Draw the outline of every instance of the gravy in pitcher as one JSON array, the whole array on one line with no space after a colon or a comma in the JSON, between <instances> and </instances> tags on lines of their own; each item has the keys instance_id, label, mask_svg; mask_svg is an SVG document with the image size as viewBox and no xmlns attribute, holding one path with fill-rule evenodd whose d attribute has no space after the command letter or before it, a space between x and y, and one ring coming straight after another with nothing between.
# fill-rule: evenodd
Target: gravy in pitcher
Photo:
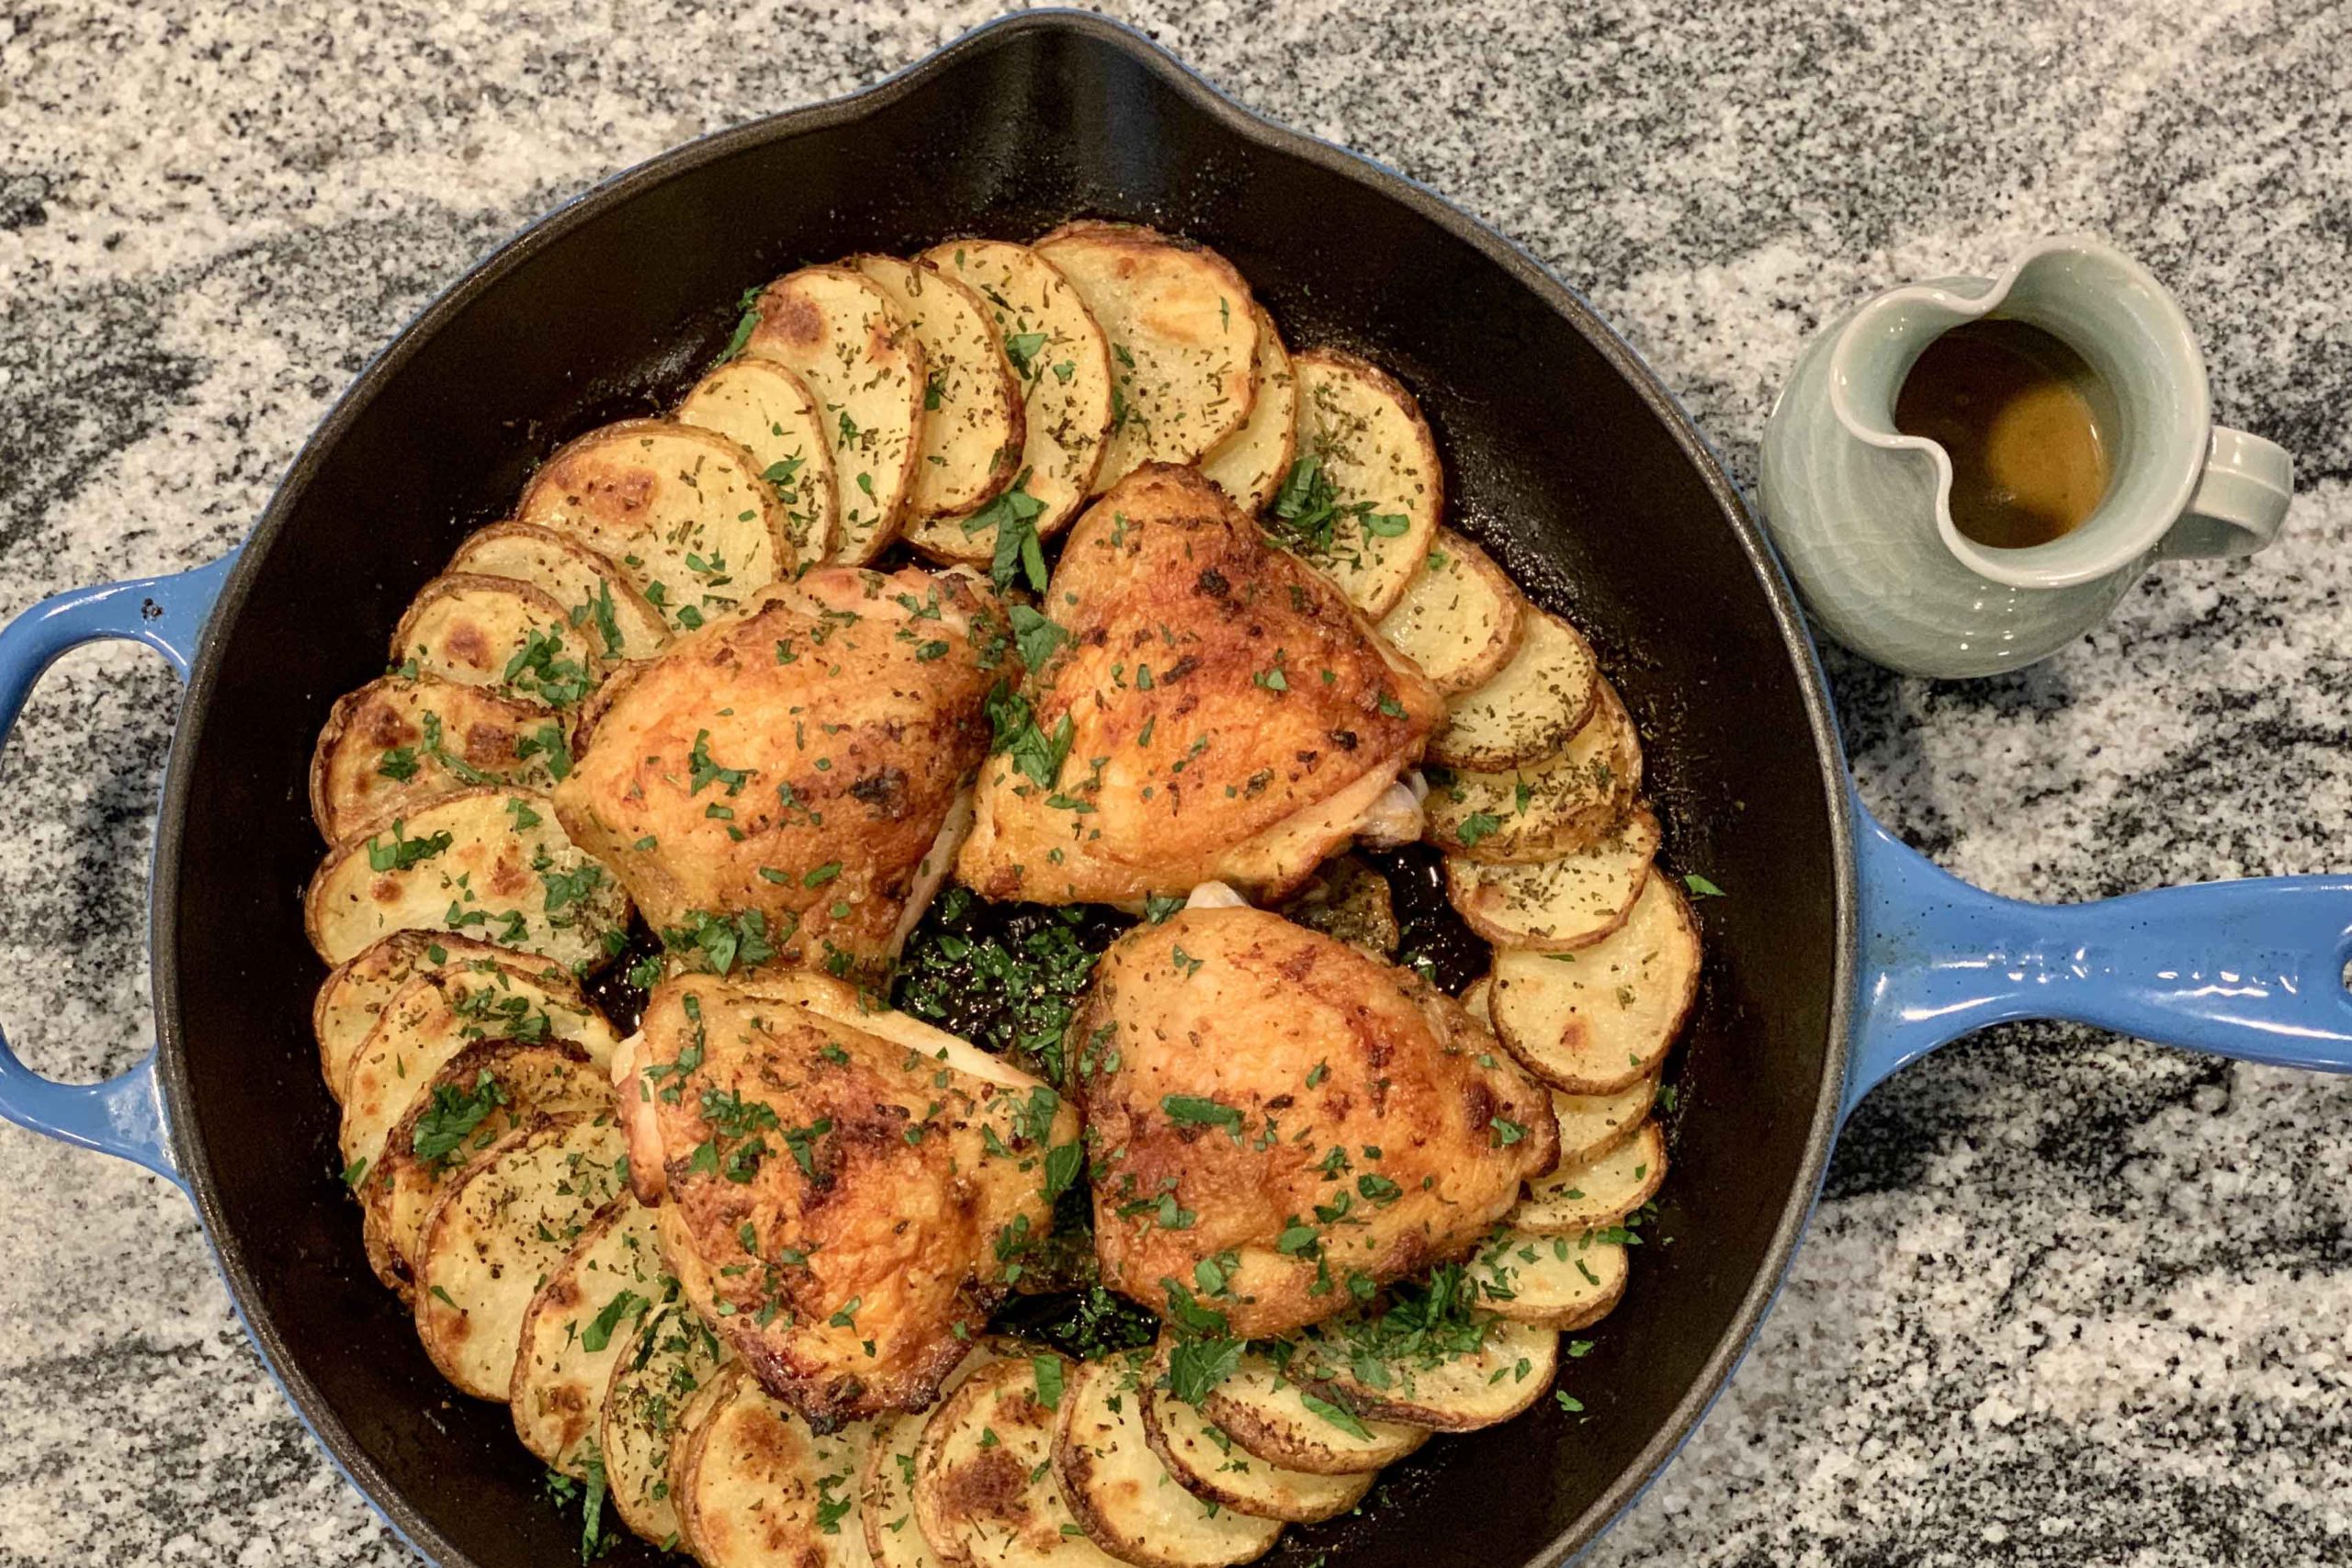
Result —
<instances>
[{"instance_id":1,"label":"gravy in pitcher","mask_svg":"<svg viewBox=\"0 0 2352 1568\"><path fill-rule=\"evenodd\" d=\"M2087 389L2096 375L2081 356L2054 335L2020 321L1986 319L1962 324L1930 343L1907 374L1895 400L1894 423L1900 433L1935 442L1949 453L1952 469L1950 513L1962 534L1984 546L2016 549L2047 543L2069 534L2096 510L2110 481L2110 457Z\"/></svg>"}]
</instances>

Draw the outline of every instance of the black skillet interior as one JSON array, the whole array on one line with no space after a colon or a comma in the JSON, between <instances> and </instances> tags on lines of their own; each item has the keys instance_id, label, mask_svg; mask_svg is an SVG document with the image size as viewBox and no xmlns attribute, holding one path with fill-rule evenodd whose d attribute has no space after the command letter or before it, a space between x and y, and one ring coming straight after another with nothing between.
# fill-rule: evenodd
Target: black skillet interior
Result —
<instances>
[{"instance_id":1,"label":"black skillet interior","mask_svg":"<svg viewBox=\"0 0 2352 1568\"><path fill-rule=\"evenodd\" d=\"M1419 394L1438 433L1453 492L1452 523L1495 548L1531 592L1588 630L1641 722L1672 864L1702 870L1732 895L1702 907L1709 956L1702 1005L1681 1050L1671 1179L1625 1301L1562 1375L1583 1416L1554 1405L1490 1432L1433 1444L1393 1472L1365 1516L1291 1532L1288 1557L1369 1568L1455 1561L1533 1562L1587 1540L1679 1439L1752 1323L1818 1176L1841 1017L1836 794L1804 652L1727 484L1585 308L1429 197L1335 152L1247 118L1128 34L1091 19L1052 16L998 26L863 98L718 137L593 195L514 245L413 326L319 434L263 522L209 638L175 756L156 889L159 1006L179 1151L255 1336L330 1448L413 1540L445 1563L502 1568L571 1561L579 1527L554 1511L503 1409L454 1396L429 1368L397 1303L370 1278L334 1168L333 1108L318 1082L307 1005L321 971L301 933L298 896L319 854L302 782L311 739L333 697L378 673L395 618L466 530L499 515L554 444L606 420L664 408L723 343L742 290L796 265L865 248L901 252L962 232L1026 237L1074 214L1140 218L1221 247L1256 288L1295 344L1346 344L1387 366ZM612 1562L654 1560L631 1543Z\"/></svg>"}]
</instances>

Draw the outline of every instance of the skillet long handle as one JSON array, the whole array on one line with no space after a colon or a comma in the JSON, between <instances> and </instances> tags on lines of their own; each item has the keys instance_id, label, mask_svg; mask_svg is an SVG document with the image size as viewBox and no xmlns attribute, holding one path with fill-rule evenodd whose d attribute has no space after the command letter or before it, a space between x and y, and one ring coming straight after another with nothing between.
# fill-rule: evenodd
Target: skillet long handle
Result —
<instances>
[{"instance_id":1,"label":"skillet long handle","mask_svg":"<svg viewBox=\"0 0 2352 1568\"><path fill-rule=\"evenodd\" d=\"M2352 875L2277 877L2181 886L2081 905L2038 905L1992 895L1950 875L1894 837L1856 802L1862 958L1845 1111L1895 1069L1939 1045L1988 1024L2025 1018L2063 1019L2252 1062L2352 1072L2352 1000L2344 972L2352 950Z\"/></svg>"},{"instance_id":2,"label":"skillet long handle","mask_svg":"<svg viewBox=\"0 0 2352 1568\"><path fill-rule=\"evenodd\" d=\"M234 554L185 573L130 581L61 593L30 607L0 629L0 743L11 732L34 685L54 660L74 648L109 638L141 642L160 652L185 681L188 675L202 631L235 558ZM60 1084L29 1070L0 1034L0 1118L66 1142L119 1156L184 1186L173 1156L153 1049L126 1072L95 1084Z\"/></svg>"}]
</instances>

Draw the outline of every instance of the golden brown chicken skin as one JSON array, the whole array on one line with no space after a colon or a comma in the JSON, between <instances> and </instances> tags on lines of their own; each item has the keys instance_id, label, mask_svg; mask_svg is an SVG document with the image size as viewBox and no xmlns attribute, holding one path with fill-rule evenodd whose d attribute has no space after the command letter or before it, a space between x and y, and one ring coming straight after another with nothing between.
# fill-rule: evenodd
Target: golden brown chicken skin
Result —
<instances>
[{"instance_id":1,"label":"golden brown chicken skin","mask_svg":"<svg viewBox=\"0 0 2352 1568\"><path fill-rule=\"evenodd\" d=\"M1049 1180L1067 1184L1078 1168L1078 1117L1051 1089L961 1042L894 1013L853 1024L854 1009L823 1013L751 987L696 975L667 981L651 993L640 1034L626 1043L615 1067L637 1195L659 1205L663 1251L689 1298L770 1392L818 1424L928 1405L1004 1292L1026 1243L1050 1225Z\"/></svg>"},{"instance_id":2,"label":"golden brown chicken skin","mask_svg":"<svg viewBox=\"0 0 2352 1568\"><path fill-rule=\"evenodd\" d=\"M1350 839L1442 720L1442 700L1415 665L1386 649L1331 582L1275 547L1196 469L1152 464L1109 490L1075 525L1043 604L1067 637L1024 688L1029 712L1012 716L1010 742L982 768L974 829L956 862L958 877L989 898L1139 905L1148 894L1178 895L1205 880L1222 880L1263 897L1281 897Z\"/></svg>"},{"instance_id":3,"label":"golden brown chicken skin","mask_svg":"<svg viewBox=\"0 0 2352 1568\"><path fill-rule=\"evenodd\" d=\"M987 692L1019 671L1001 604L970 574L825 567L755 593L741 611L684 637L613 681L583 722L575 765L553 795L565 830L630 887L650 923L673 943L752 967L765 962L860 974L885 964L945 873L969 811L963 791L988 748Z\"/></svg>"},{"instance_id":4,"label":"golden brown chicken skin","mask_svg":"<svg viewBox=\"0 0 2352 1568\"><path fill-rule=\"evenodd\" d=\"M1182 1302L1224 1314L1235 1337L1272 1337L1343 1311L1374 1288L1467 1253L1520 1196L1522 1182L1555 1164L1559 1135L1548 1097L1458 1004L1415 976L1266 911L1238 907L1188 909L1125 935L1102 958L1069 1038L1092 1168L1096 1253L1106 1284L1166 1314Z\"/></svg>"}]
</instances>

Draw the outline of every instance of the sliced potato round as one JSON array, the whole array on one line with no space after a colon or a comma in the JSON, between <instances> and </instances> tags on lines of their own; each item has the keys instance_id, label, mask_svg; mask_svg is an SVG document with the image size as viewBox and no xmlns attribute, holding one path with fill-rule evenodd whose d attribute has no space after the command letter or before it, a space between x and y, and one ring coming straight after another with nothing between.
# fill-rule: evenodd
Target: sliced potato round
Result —
<instances>
[{"instance_id":1,"label":"sliced potato round","mask_svg":"<svg viewBox=\"0 0 2352 1568\"><path fill-rule=\"evenodd\" d=\"M1068 277L1108 338L1113 355L1114 412L1107 452L1091 486L1098 495L1145 462L1196 463L1245 423L1253 403L1252 367L1258 320L1249 286L1228 262L1213 251L1139 225L1087 220L1068 224L1037 241L1035 248Z\"/></svg>"},{"instance_id":2,"label":"sliced potato round","mask_svg":"<svg viewBox=\"0 0 2352 1568\"><path fill-rule=\"evenodd\" d=\"M1333 581L1368 618L1377 621L1396 606L1424 566L1437 534L1444 482L1432 437L1412 395L1384 371L1350 354L1311 349L1293 360L1297 385L1297 465L1285 476L1273 507L1278 520L1321 486L1340 511L1330 521L1328 543L1318 529L1312 542L1301 544L1295 529L1276 533Z\"/></svg>"},{"instance_id":3,"label":"sliced potato round","mask_svg":"<svg viewBox=\"0 0 2352 1568\"><path fill-rule=\"evenodd\" d=\"M1582 1094L1554 1089L1552 1100L1559 1134L1561 1165L1597 1157L1630 1139L1645 1120L1660 1086L1655 1073L1611 1093Z\"/></svg>"},{"instance_id":4,"label":"sliced potato round","mask_svg":"<svg viewBox=\"0 0 2352 1568\"><path fill-rule=\"evenodd\" d=\"M1424 811L1425 837L1446 852L1493 863L1535 863L1572 854L1594 842L1634 807L1641 777L1640 737L1620 700L1604 680L1590 717L1558 754L1507 771L1432 770Z\"/></svg>"},{"instance_id":5,"label":"sliced potato round","mask_svg":"<svg viewBox=\"0 0 2352 1568\"><path fill-rule=\"evenodd\" d=\"M531 524L503 523L479 529L463 542L446 569L448 572L504 578L532 583L566 607L568 620L592 651L605 660L643 659L657 651L669 637L667 624L614 562L576 537Z\"/></svg>"},{"instance_id":6,"label":"sliced potato round","mask_svg":"<svg viewBox=\"0 0 2352 1568\"><path fill-rule=\"evenodd\" d=\"M1587 1095L1612 1095L1653 1077L1696 998L1702 949L1694 917L1669 876L1656 873L1648 877L1622 926L1603 940L1567 955L1498 951L1492 1006L1497 1036L1523 1066L1555 1088Z\"/></svg>"},{"instance_id":7,"label":"sliced potato round","mask_svg":"<svg viewBox=\"0 0 2352 1568\"><path fill-rule=\"evenodd\" d=\"M1204 1417L1197 1406L1173 1397L1163 1386L1165 1364L1158 1366L1143 1380L1143 1424L1152 1451L1180 1484L1197 1500L1272 1521L1311 1523L1333 1517L1355 1506L1376 1480L1376 1472L1334 1474L1289 1470L1255 1456Z\"/></svg>"},{"instance_id":8,"label":"sliced potato round","mask_svg":"<svg viewBox=\"0 0 2352 1568\"><path fill-rule=\"evenodd\" d=\"M413 1097L407 1112L386 1138L372 1171L357 1189L364 1202L364 1238L369 1261L386 1286L406 1296L425 1225L439 1197L462 1168L512 1128L540 1115L615 1113L614 1095L606 1071L578 1046L561 1043L532 1043L508 1039L483 1039L463 1048Z\"/></svg>"},{"instance_id":9,"label":"sliced potato round","mask_svg":"<svg viewBox=\"0 0 2352 1568\"><path fill-rule=\"evenodd\" d=\"M517 1362L523 1320L542 1280L557 1269L603 1207L619 1194L624 1142L619 1127L609 1115L542 1118L518 1127L464 1168L435 1207L417 1258L414 1305L416 1331L435 1368L458 1389L476 1397L503 1402L508 1397Z\"/></svg>"},{"instance_id":10,"label":"sliced potato round","mask_svg":"<svg viewBox=\"0 0 2352 1568\"><path fill-rule=\"evenodd\" d=\"M1596 1158L1557 1168L1552 1174L1529 1183L1528 1194L1505 1218L1509 1225L1538 1235L1576 1235L1620 1222L1655 1196L1666 1174L1668 1161L1663 1134L1655 1123L1645 1123L1632 1139Z\"/></svg>"},{"instance_id":11,"label":"sliced potato round","mask_svg":"<svg viewBox=\"0 0 2352 1568\"><path fill-rule=\"evenodd\" d=\"M922 345L888 294L873 281L844 266L814 266L793 272L765 287L752 307L759 320L743 350L752 357L778 361L797 373L821 404L825 432L832 446L840 524L834 558L856 565L873 560L898 535L907 514L922 442L927 368Z\"/></svg>"},{"instance_id":12,"label":"sliced potato round","mask_svg":"<svg viewBox=\"0 0 2352 1568\"><path fill-rule=\"evenodd\" d=\"M418 592L392 636L391 660L401 673L489 689L508 698L560 710L573 710L603 679L608 666L586 635L572 629L566 608L537 585L502 577L451 572L431 581Z\"/></svg>"},{"instance_id":13,"label":"sliced potato round","mask_svg":"<svg viewBox=\"0 0 2352 1568\"><path fill-rule=\"evenodd\" d=\"M1100 1568L1115 1562L1087 1536L1065 1499L1052 1466L1057 1407L1040 1397L1037 1365L1050 1362L1057 1367L1065 1397L1073 1362L1046 1350L1032 1358L1002 1359L978 1369L933 1413L917 1445L912 1489L917 1524L941 1562L961 1568Z\"/></svg>"},{"instance_id":14,"label":"sliced potato round","mask_svg":"<svg viewBox=\"0 0 2352 1568\"><path fill-rule=\"evenodd\" d=\"M1459 1002L1478 1021L1492 1030L1492 1021L1490 1007L1492 982L1491 975L1478 976L1466 987L1458 998Z\"/></svg>"},{"instance_id":15,"label":"sliced potato round","mask_svg":"<svg viewBox=\"0 0 2352 1568\"><path fill-rule=\"evenodd\" d=\"M1375 628L1399 651L1414 660L1445 696L1469 692L1497 676L1519 647L1525 619L1526 603L1507 574L1481 548L1450 529L1440 528L1418 571Z\"/></svg>"},{"instance_id":16,"label":"sliced potato round","mask_svg":"<svg viewBox=\"0 0 2352 1568\"><path fill-rule=\"evenodd\" d=\"M913 1488L916 1453L928 1416L908 1413L883 1416L876 1421L873 1438L862 1465L859 1487L860 1511L871 1562L878 1568L940 1568L940 1561L914 1519ZM978 1369L1009 1354L1029 1355L1028 1348L993 1339L976 1341L965 1359L942 1383L940 1398L944 1399Z\"/></svg>"},{"instance_id":17,"label":"sliced potato round","mask_svg":"<svg viewBox=\"0 0 2352 1568\"><path fill-rule=\"evenodd\" d=\"M578 970L611 955L626 929L631 905L618 882L569 841L544 794L487 786L455 792L374 830L354 834L331 850L311 880L305 899L306 930L316 951L330 964L340 964L390 933L401 930L452 931L486 936L503 945Z\"/></svg>"},{"instance_id":18,"label":"sliced potato round","mask_svg":"<svg viewBox=\"0 0 2352 1568\"><path fill-rule=\"evenodd\" d=\"M649 1312L624 1355L615 1361L604 1397L599 1425L599 1445L611 1496L625 1523L640 1537L660 1546L679 1537L681 1526L673 1481L673 1445L691 1416L706 1420L716 1408L717 1394L701 1399L707 1385L732 1361L731 1354L702 1319L665 1284L662 1304Z\"/></svg>"},{"instance_id":19,"label":"sliced potato round","mask_svg":"<svg viewBox=\"0 0 2352 1568\"><path fill-rule=\"evenodd\" d=\"M1529 604L1522 613L1521 639L1507 663L1485 683L1454 697L1449 704L1447 725L1431 739L1427 754L1430 761L1454 767L1496 771L1531 763L1561 750L1586 723L1597 701L1600 680L1593 653L1580 634L1561 618Z\"/></svg>"},{"instance_id":20,"label":"sliced potato round","mask_svg":"<svg viewBox=\"0 0 2352 1568\"><path fill-rule=\"evenodd\" d=\"M522 1036L575 1043L602 1070L617 1044L608 1023L567 985L551 988L536 978L538 967L528 959L478 959L413 976L389 1002L353 1059L345 1088L339 1145L356 1189L363 1192L376 1179L387 1139L448 1064L477 1042Z\"/></svg>"},{"instance_id":21,"label":"sliced potato round","mask_svg":"<svg viewBox=\"0 0 2352 1568\"><path fill-rule=\"evenodd\" d=\"M1249 1454L1288 1470L1328 1475L1349 1475L1375 1471L1415 1452L1430 1435L1426 1428L1365 1418L1309 1392L1285 1376L1270 1357L1246 1351L1235 1368L1202 1402L1202 1414ZM1307 1404L1309 1398L1326 1409L1322 1413Z\"/></svg>"},{"instance_id":22,"label":"sliced potato round","mask_svg":"<svg viewBox=\"0 0 2352 1568\"><path fill-rule=\"evenodd\" d=\"M491 783L543 791L552 786L554 768L569 764L563 723L553 710L535 702L520 702L482 687L394 675L381 678L337 700L316 742L309 779L313 819L329 843L466 785Z\"/></svg>"},{"instance_id":23,"label":"sliced potato round","mask_svg":"<svg viewBox=\"0 0 2352 1568\"><path fill-rule=\"evenodd\" d=\"M890 297L923 350L926 372L922 428L908 508L909 523L964 513L987 502L1013 480L1023 447L1026 405L991 314L980 297L960 280L921 262L865 253L845 262Z\"/></svg>"},{"instance_id":24,"label":"sliced potato round","mask_svg":"<svg viewBox=\"0 0 2352 1568\"><path fill-rule=\"evenodd\" d=\"M603 1400L614 1366L633 1344L637 1331L662 1294L663 1268L650 1213L625 1189L602 1211L533 1299L523 1319L509 1402L518 1438L535 1456L559 1472L586 1480L586 1459L594 1452Z\"/></svg>"},{"instance_id":25,"label":"sliced potato round","mask_svg":"<svg viewBox=\"0 0 2352 1568\"><path fill-rule=\"evenodd\" d=\"M587 1010L569 973L545 960L451 934L402 930L382 939L336 967L321 986L314 1000L312 1020L324 1080L338 1103L343 1100L352 1063L390 1001L413 976L478 962L509 963L581 1012Z\"/></svg>"},{"instance_id":26,"label":"sliced potato round","mask_svg":"<svg viewBox=\"0 0 2352 1568\"><path fill-rule=\"evenodd\" d=\"M1566 953L1599 942L1625 923L1651 876L1650 868L1661 840L1658 824L1647 810L1637 809L1614 826L1608 834L1574 854L1532 865L1497 865L1449 855L1444 863L1448 898L1467 925L1498 947ZM1498 1007L1503 987L1498 979L1496 995Z\"/></svg>"},{"instance_id":27,"label":"sliced potato round","mask_svg":"<svg viewBox=\"0 0 2352 1568\"><path fill-rule=\"evenodd\" d=\"M1269 313L1255 306L1258 328L1251 374L1254 397L1247 422L1202 458L1201 470L1239 507L1253 513L1262 511L1272 501L1289 470L1297 450L1298 387L1290 355Z\"/></svg>"},{"instance_id":28,"label":"sliced potato round","mask_svg":"<svg viewBox=\"0 0 2352 1568\"><path fill-rule=\"evenodd\" d=\"M1499 1317L1488 1325L1479 1350L1423 1366L1416 1362L1381 1362L1327 1351L1329 1339L1308 1337L1293 1371L1318 1392L1368 1416L1447 1431L1473 1430L1507 1421L1533 1405L1551 1386L1556 1369L1558 1331ZM1363 1381L1365 1373L1385 1380L1378 1385Z\"/></svg>"},{"instance_id":29,"label":"sliced potato round","mask_svg":"<svg viewBox=\"0 0 2352 1568\"><path fill-rule=\"evenodd\" d=\"M1147 1357L1125 1356L1077 1365L1061 1396L1054 1450L1055 1472L1063 1495L1086 1535L1111 1555L1137 1568L1226 1568L1253 1560L1270 1550L1282 1530L1282 1522L1205 1503L1177 1482L1157 1451L1146 1426L1146 1383L1153 1374Z\"/></svg>"},{"instance_id":30,"label":"sliced potato round","mask_svg":"<svg viewBox=\"0 0 2352 1568\"><path fill-rule=\"evenodd\" d=\"M1050 536L1068 524L1085 501L1106 452L1113 414L1113 364L1107 341L1087 305L1058 269L1030 247L999 241L959 240L934 246L921 259L972 288L989 306L1025 406L1023 445L1015 468L1022 492L1037 505L1030 525L1041 537ZM1001 502L959 515L933 518L910 525L906 536L914 547L935 558L978 562L992 559Z\"/></svg>"},{"instance_id":31,"label":"sliced potato round","mask_svg":"<svg viewBox=\"0 0 2352 1568\"><path fill-rule=\"evenodd\" d=\"M1629 1272L1628 1248L1617 1243L1596 1241L1589 1235L1541 1235L1507 1226L1483 1245L1471 1268L1471 1278L1481 1289L1483 1304L1507 1317L1566 1332L1587 1327L1605 1317L1623 1296Z\"/></svg>"},{"instance_id":32,"label":"sliced potato round","mask_svg":"<svg viewBox=\"0 0 2352 1568\"><path fill-rule=\"evenodd\" d=\"M745 448L782 510L786 530L797 562L818 562L831 554L838 541L839 506L832 443L822 409L804 380L785 364L767 359L741 358L720 366L703 378L673 411L679 423L717 432Z\"/></svg>"},{"instance_id":33,"label":"sliced potato round","mask_svg":"<svg viewBox=\"0 0 2352 1568\"><path fill-rule=\"evenodd\" d=\"M819 1436L803 1418L770 1395L739 1361L720 1372L708 1404L682 1436L673 1489L681 1544L707 1568L865 1568L867 1553L856 1492L856 1476L871 1435L871 1422L854 1422L835 1433Z\"/></svg>"},{"instance_id":34,"label":"sliced potato round","mask_svg":"<svg viewBox=\"0 0 2352 1568\"><path fill-rule=\"evenodd\" d=\"M559 448L534 475L516 507L516 520L578 538L607 558L673 627L692 629L791 571L796 562L783 506L744 447L713 431L662 420L639 419L601 427Z\"/></svg>"}]
</instances>

